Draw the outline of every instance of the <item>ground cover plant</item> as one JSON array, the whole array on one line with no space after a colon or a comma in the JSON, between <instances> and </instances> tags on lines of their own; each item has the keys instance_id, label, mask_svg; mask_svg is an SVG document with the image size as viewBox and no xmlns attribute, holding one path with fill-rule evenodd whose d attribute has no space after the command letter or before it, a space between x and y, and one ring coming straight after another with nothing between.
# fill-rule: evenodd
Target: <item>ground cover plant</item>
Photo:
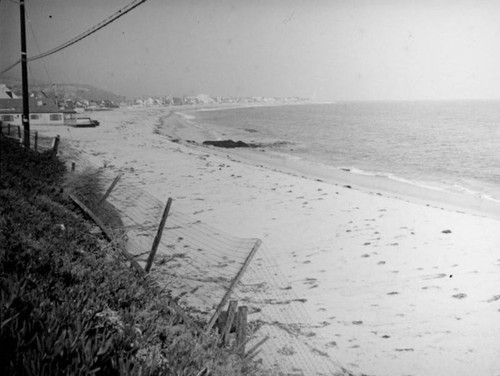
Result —
<instances>
[{"instance_id":1,"label":"ground cover plant","mask_svg":"<svg viewBox=\"0 0 500 376\"><path fill-rule=\"evenodd\" d=\"M40 154L23 149L20 145L0 136L0 375L196 375L205 368L213 375L233 375L256 374L255 368L241 360L237 355L217 346L217 336L201 334L187 326L181 316L172 311L156 286L121 261L119 250L105 239L91 233L94 224L84 217L65 195L61 187L64 179L65 167L52 153Z\"/></svg>"}]
</instances>

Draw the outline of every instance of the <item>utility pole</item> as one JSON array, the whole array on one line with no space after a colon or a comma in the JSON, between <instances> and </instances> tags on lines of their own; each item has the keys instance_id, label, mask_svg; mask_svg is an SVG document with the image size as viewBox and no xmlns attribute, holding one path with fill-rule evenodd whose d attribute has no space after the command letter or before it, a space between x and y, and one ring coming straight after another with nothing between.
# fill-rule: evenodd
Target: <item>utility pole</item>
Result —
<instances>
[{"instance_id":1,"label":"utility pole","mask_svg":"<svg viewBox=\"0 0 500 376\"><path fill-rule=\"evenodd\" d=\"M24 130L24 144L25 148L30 149L30 135L29 112L29 102L28 79L27 59L26 36L25 17L25 13L24 0L20 0L20 12L21 34L21 55L22 77L22 89L23 109L22 122Z\"/></svg>"}]
</instances>

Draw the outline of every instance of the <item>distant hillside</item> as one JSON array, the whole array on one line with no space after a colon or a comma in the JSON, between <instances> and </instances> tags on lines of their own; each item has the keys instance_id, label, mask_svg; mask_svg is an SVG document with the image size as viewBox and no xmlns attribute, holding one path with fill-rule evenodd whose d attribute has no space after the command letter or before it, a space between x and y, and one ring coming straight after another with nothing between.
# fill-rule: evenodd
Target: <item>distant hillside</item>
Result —
<instances>
[{"instance_id":1,"label":"distant hillside","mask_svg":"<svg viewBox=\"0 0 500 376\"><path fill-rule=\"evenodd\" d=\"M95 101L108 100L118 103L126 98L112 92L89 85L81 84L58 84L54 85L50 84L43 84L35 83L29 85L29 93L43 91L48 96L52 97L56 95L60 100L64 99L81 100L91 100ZM21 95L22 87L21 82L12 82L7 84L17 95Z\"/></svg>"}]
</instances>

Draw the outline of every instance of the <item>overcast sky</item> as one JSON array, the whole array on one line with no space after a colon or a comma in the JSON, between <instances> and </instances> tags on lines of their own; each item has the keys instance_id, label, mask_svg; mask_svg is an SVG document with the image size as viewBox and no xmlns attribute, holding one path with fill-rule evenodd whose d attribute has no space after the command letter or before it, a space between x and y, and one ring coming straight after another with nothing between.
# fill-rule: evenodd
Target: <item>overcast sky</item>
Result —
<instances>
[{"instance_id":1,"label":"overcast sky","mask_svg":"<svg viewBox=\"0 0 500 376\"><path fill-rule=\"evenodd\" d=\"M215 96L298 96L330 100L500 99L500 1L420 0L374 0L364 1L342 0L306 1L292 0L197 0L150 0L128 14L84 40L50 57L31 63L30 76L35 79L58 83L83 83L95 85L130 97L146 95L189 95L203 93ZM53 48L80 34L128 4L132 0L26 0L28 19L28 57ZM0 71L20 57L19 6L8 0L0 0ZM7 75L20 76L19 66Z\"/></svg>"}]
</instances>

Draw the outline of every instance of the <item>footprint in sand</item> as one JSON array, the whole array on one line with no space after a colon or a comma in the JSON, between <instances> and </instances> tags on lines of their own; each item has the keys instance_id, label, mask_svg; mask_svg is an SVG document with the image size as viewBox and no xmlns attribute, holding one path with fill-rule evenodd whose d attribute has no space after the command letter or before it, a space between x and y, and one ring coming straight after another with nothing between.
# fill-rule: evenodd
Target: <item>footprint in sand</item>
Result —
<instances>
[{"instance_id":1,"label":"footprint in sand","mask_svg":"<svg viewBox=\"0 0 500 376\"><path fill-rule=\"evenodd\" d=\"M500 299L500 295L494 295L493 297L487 300L487 302L491 302L496 301Z\"/></svg>"},{"instance_id":2,"label":"footprint in sand","mask_svg":"<svg viewBox=\"0 0 500 376\"><path fill-rule=\"evenodd\" d=\"M306 278L304 282L304 284L308 285L312 285L312 287L311 288L319 286L317 284L317 279L313 278Z\"/></svg>"},{"instance_id":3,"label":"footprint in sand","mask_svg":"<svg viewBox=\"0 0 500 376\"><path fill-rule=\"evenodd\" d=\"M428 280L433 279L438 279L443 278L447 276L447 274L443 273L438 273L440 274L427 275L422 277L422 279Z\"/></svg>"},{"instance_id":4,"label":"footprint in sand","mask_svg":"<svg viewBox=\"0 0 500 376\"><path fill-rule=\"evenodd\" d=\"M426 290L429 289L441 289L441 287L440 286L432 285L430 286L425 286L420 289Z\"/></svg>"}]
</instances>

